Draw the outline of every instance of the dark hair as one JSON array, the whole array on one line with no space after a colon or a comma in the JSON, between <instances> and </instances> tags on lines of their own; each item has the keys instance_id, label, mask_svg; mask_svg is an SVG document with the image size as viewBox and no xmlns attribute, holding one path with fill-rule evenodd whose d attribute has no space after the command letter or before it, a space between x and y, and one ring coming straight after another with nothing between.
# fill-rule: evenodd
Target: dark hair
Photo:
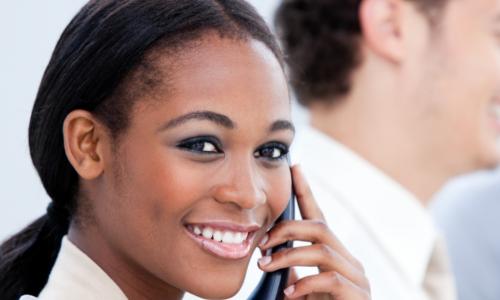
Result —
<instances>
[{"instance_id":1,"label":"dark hair","mask_svg":"<svg viewBox=\"0 0 500 300\"><path fill-rule=\"evenodd\" d=\"M359 11L362 0L284 0L278 8L275 17L275 23L278 34L282 41L289 67L291 83L300 103L306 106L314 102L332 103L338 97L344 96L350 91L351 77L354 70L361 62L360 45L362 32L359 17ZM405 0L414 3L433 23L438 13L448 0Z\"/></svg>"},{"instance_id":2,"label":"dark hair","mask_svg":"<svg viewBox=\"0 0 500 300\"><path fill-rule=\"evenodd\" d=\"M107 126L115 138L127 128L129 112L138 92L162 80L154 68L154 61L148 61L149 53L166 50L174 55L189 42L200 38L205 33L212 31L223 37L238 39L255 39L265 44L282 64L281 54L277 43L265 23L252 6L241 0L92 0L81 9L62 33L42 79L32 112L29 128L29 143L32 160L46 191L52 200L47 213L5 242L0 247L0 300L18 299L23 294L38 295L46 283L60 247L62 237L67 233L72 219L77 211L78 185L79 178L67 159L64 151L62 129L65 117L73 110L82 109L95 113Z\"/></svg>"}]
</instances>

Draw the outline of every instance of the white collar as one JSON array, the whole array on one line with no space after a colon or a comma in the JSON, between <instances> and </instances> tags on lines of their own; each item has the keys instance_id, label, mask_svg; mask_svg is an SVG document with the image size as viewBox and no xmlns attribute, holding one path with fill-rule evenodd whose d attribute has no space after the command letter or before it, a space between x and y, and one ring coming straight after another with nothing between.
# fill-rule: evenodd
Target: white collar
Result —
<instances>
[{"instance_id":1,"label":"white collar","mask_svg":"<svg viewBox=\"0 0 500 300\"><path fill-rule=\"evenodd\" d=\"M92 260L64 235L58 256L49 278L48 282L40 294L39 299L49 299L53 300L66 299L97 299L126 300L127 298L115 282Z\"/></svg>"},{"instance_id":2,"label":"white collar","mask_svg":"<svg viewBox=\"0 0 500 300\"><path fill-rule=\"evenodd\" d=\"M343 201L345 206L353 213L373 238L388 255L402 273L413 285L421 286L437 235L436 227L429 213L416 197L394 180L348 148L317 130L309 126L304 126L298 133L293 155L303 166L307 175L312 175L318 184L341 196L337 201Z\"/></svg>"}]
</instances>

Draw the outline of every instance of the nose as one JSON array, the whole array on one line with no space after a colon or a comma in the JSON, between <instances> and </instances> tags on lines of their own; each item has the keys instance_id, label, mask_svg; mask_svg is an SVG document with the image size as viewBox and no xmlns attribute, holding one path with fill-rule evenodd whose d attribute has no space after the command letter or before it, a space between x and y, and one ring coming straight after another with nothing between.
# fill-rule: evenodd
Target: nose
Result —
<instances>
[{"instance_id":1,"label":"nose","mask_svg":"<svg viewBox=\"0 0 500 300\"><path fill-rule=\"evenodd\" d=\"M221 183L216 185L213 190L213 195L216 201L223 203L232 203L243 209L251 209L263 204L268 200L265 191L265 181L256 166L248 162L249 163L235 165L225 169L224 179Z\"/></svg>"}]
</instances>

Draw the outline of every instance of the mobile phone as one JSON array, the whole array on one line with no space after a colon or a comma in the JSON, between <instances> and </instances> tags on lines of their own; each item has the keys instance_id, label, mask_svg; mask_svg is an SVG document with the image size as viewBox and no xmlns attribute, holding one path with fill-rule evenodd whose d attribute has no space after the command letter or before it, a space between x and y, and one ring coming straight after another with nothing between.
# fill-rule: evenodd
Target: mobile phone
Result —
<instances>
[{"instance_id":1,"label":"mobile phone","mask_svg":"<svg viewBox=\"0 0 500 300\"><path fill-rule=\"evenodd\" d=\"M286 287L290 271L289 268L285 268L272 272L264 274L256 288L254 290L249 298L251 300L280 300L284 299L284 295L283 291ZM291 196L284 212L278 218L275 223L285 220L293 220L295 217L295 194L292 186ZM293 247L293 241L288 241L284 243L267 250L266 256L277 252L285 248L289 248Z\"/></svg>"}]
</instances>

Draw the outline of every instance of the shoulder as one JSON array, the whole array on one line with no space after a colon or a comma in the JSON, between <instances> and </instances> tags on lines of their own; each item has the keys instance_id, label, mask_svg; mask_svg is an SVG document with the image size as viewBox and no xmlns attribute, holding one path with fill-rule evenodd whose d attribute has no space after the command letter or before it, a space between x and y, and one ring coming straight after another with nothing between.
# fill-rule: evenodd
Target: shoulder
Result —
<instances>
[{"instance_id":1,"label":"shoulder","mask_svg":"<svg viewBox=\"0 0 500 300\"><path fill-rule=\"evenodd\" d=\"M463 230L464 227L470 230L477 228L483 231L485 224L500 224L500 220L497 218L496 213L500 208L500 203L497 198L500 192L500 185L497 184L500 179L500 172L492 173L480 173L458 179L454 181L441 191L434 200L432 211L443 228L451 230Z\"/></svg>"},{"instance_id":2,"label":"shoulder","mask_svg":"<svg viewBox=\"0 0 500 300\"><path fill-rule=\"evenodd\" d=\"M39 298L29 295L25 295L21 296L19 300L36 300Z\"/></svg>"}]
</instances>

